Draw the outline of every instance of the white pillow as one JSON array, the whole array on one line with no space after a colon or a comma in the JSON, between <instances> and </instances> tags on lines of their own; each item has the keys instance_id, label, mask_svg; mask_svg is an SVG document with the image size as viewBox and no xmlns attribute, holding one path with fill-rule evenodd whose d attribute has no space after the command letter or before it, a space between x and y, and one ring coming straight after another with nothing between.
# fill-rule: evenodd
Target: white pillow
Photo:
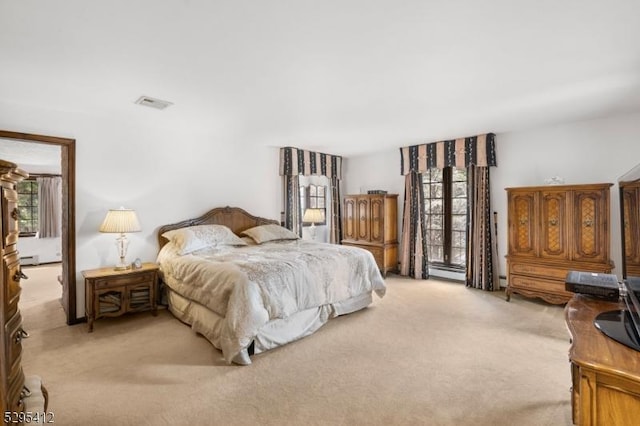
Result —
<instances>
[{"instance_id":1,"label":"white pillow","mask_svg":"<svg viewBox=\"0 0 640 426\"><path fill-rule=\"evenodd\" d=\"M241 232L241 235L246 235L250 237L259 244L266 242L280 240L292 240L299 239L299 236L285 228L275 224L269 224L267 225L262 225L251 228Z\"/></svg>"},{"instance_id":2,"label":"white pillow","mask_svg":"<svg viewBox=\"0 0 640 426\"><path fill-rule=\"evenodd\" d=\"M161 235L173 243L178 251L178 255L184 255L203 248L221 245L240 246L248 245L244 241L234 234L228 227L221 225L198 225L189 227L182 228L166 232Z\"/></svg>"}]
</instances>

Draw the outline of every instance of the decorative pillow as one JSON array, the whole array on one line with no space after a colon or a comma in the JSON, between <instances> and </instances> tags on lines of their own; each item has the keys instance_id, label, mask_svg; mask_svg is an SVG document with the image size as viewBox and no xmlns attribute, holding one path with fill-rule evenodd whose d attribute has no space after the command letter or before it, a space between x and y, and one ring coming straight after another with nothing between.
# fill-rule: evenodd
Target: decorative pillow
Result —
<instances>
[{"instance_id":1,"label":"decorative pillow","mask_svg":"<svg viewBox=\"0 0 640 426\"><path fill-rule=\"evenodd\" d=\"M250 237L259 244L270 241L283 240L292 240L299 239L299 236L285 228L275 224L268 224L254 227L241 232L241 235L246 235Z\"/></svg>"},{"instance_id":2,"label":"decorative pillow","mask_svg":"<svg viewBox=\"0 0 640 426\"><path fill-rule=\"evenodd\" d=\"M242 236L241 239L248 245L255 245L257 244L255 240L248 236Z\"/></svg>"},{"instance_id":3,"label":"decorative pillow","mask_svg":"<svg viewBox=\"0 0 640 426\"><path fill-rule=\"evenodd\" d=\"M184 255L203 248L220 245L241 246L247 245L227 227L222 225L198 225L165 232L162 236L170 240L176 247L179 255Z\"/></svg>"}]
</instances>

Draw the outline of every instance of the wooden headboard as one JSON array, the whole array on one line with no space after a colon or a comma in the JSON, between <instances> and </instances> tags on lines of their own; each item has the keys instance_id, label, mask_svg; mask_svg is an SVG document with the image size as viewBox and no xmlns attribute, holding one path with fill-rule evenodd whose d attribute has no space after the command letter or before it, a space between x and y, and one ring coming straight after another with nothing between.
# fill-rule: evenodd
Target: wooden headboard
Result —
<instances>
[{"instance_id":1,"label":"wooden headboard","mask_svg":"<svg viewBox=\"0 0 640 426\"><path fill-rule=\"evenodd\" d=\"M223 225L229 227L234 233L238 235L245 230L255 226L267 224L279 224L279 221L254 216L240 208L226 206L228 207L215 208L196 218L185 220L177 223L161 226L158 230L158 241L160 250L168 241L166 238L162 237L162 233L172 230L196 225L215 224Z\"/></svg>"}]
</instances>

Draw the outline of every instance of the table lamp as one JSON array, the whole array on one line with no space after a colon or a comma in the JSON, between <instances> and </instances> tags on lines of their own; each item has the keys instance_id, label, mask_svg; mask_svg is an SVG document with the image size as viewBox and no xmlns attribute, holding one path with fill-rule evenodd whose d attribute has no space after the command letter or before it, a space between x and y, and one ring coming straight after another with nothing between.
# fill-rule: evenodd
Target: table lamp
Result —
<instances>
[{"instance_id":1,"label":"table lamp","mask_svg":"<svg viewBox=\"0 0 640 426\"><path fill-rule=\"evenodd\" d=\"M315 208L309 208L305 210L303 218L303 222L310 223L312 224L309 230L312 238L314 241L316 237L316 230L315 223L323 223L325 219L324 216L324 210Z\"/></svg>"},{"instance_id":2,"label":"table lamp","mask_svg":"<svg viewBox=\"0 0 640 426\"><path fill-rule=\"evenodd\" d=\"M100 232L109 233L118 233L121 235L116 238L116 245L120 259L119 263L115 266L115 270L125 270L131 267L125 260L127 250L129 242L126 237L125 233L142 231L135 211L122 207L119 209L112 209L108 211L104 220L99 229Z\"/></svg>"}]
</instances>

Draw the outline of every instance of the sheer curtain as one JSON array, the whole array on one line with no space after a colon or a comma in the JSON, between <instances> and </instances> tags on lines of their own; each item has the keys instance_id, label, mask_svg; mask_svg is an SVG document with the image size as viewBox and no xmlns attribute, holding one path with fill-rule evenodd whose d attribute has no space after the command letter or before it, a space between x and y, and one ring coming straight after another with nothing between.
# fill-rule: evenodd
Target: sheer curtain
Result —
<instances>
[{"instance_id":1,"label":"sheer curtain","mask_svg":"<svg viewBox=\"0 0 640 426\"><path fill-rule=\"evenodd\" d=\"M491 290L499 286L496 260L497 254L495 232L495 228L491 223L489 168L496 165L495 136L492 132L488 134L400 148L401 160L401 172L405 177L405 196L403 230L403 242L400 248L401 274L419 278L428 278L428 260L426 255L424 198L421 173L431 168L455 167L468 169L468 208L466 286Z\"/></svg>"},{"instance_id":2,"label":"sheer curtain","mask_svg":"<svg viewBox=\"0 0 640 426\"><path fill-rule=\"evenodd\" d=\"M61 177L37 177L36 180L38 184L38 213L39 229L38 234L39 238L55 238L61 236Z\"/></svg>"}]
</instances>

